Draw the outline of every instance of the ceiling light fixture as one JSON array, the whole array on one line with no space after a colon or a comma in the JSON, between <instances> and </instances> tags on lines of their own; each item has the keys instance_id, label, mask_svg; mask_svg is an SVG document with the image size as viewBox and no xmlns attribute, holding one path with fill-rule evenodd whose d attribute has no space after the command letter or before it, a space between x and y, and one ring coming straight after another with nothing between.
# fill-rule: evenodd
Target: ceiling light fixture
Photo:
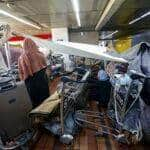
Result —
<instances>
[{"instance_id":1,"label":"ceiling light fixture","mask_svg":"<svg viewBox=\"0 0 150 150\"><path fill-rule=\"evenodd\" d=\"M95 30L98 30L99 27L102 22L112 7L116 0L109 0L109 1L102 14L99 21L98 22L95 28Z\"/></svg>"},{"instance_id":2,"label":"ceiling light fixture","mask_svg":"<svg viewBox=\"0 0 150 150\"><path fill-rule=\"evenodd\" d=\"M49 28L50 27L46 24L44 23L40 24L45 28Z\"/></svg>"},{"instance_id":3,"label":"ceiling light fixture","mask_svg":"<svg viewBox=\"0 0 150 150\"><path fill-rule=\"evenodd\" d=\"M30 22L18 17L11 14L3 10L0 10L0 14L2 14L6 16L10 17L20 22L33 27L37 29L41 29L42 28L38 26L33 24Z\"/></svg>"},{"instance_id":4,"label":"ceiling light fixture","mask_svg":"<svg viewBox=\"0 0 150 150\"><path fill-rule=\"evenodd\" d=\"M115 32L114 30L114 32L110 34L105 36L103 39L105 39L111 37L115 34L119 32L117 29Z\"/></svg>"},{"instance_id":5,"label":"ceiling light fixture","mask_svg":"<svg viewBox=\"0 0 150 150\"><path fill-rule=\"evenodd\" d=\"M148 11L148 12L137 18L129 22L129 24L133 24L138 21L150 15L150 11Z\"/></svg>"},{"instance_id":6,"label":"ceiling light fixture","mask_svg":"<svg viewBox=\"0 0 150 150\"><path fill-rule=\"evenodd\" d=\"M79 27L81 26L81 24L79 12L79 1L77 0L71 0L72 2L73 7L76 17L77 22Z\"/></svg>"}]
</instances>

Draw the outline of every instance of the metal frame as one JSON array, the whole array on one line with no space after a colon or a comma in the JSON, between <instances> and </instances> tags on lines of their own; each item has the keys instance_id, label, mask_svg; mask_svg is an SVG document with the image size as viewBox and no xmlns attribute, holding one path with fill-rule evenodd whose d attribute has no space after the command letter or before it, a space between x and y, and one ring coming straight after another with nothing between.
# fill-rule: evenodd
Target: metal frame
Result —
<instances>
[{"instance_id":1,"label":"metal frame","mask_svg":"<svg viewBox=\"0 0 150 150\"><path fill-rule=\"evenodd\" d=\"M82 76L82 77L81 81L75 81L68 78L64 80L67 80L65 81L64 82L62 78L63 85L62 88L61 100L60 109L60 117L62 132L62 136L64 133L64 121L68 115L70 111L74 111L75 112L77 101L78 100L77 98L79 95L79 91L83 90L82 87L83 89L83 84L85 84L85 81L88 76L89 76L90 72L90 71L85 70L86 73L81 75L79 74L77 75ZM68 90L65 88L67 88L66 82L67 83L72 83L72 85L70 85ZM65 89L66 90L68 91L66 93Z\"/></svg>"},{"instance_id":2,"label":"metal frame","mask_svg":"<svg viewBox=\"0 0 150 150\"><path fill-rule=\"evenodd\" d=\"M96 112L87 110L80 110L76 111L76 122L79 126L84 127L91 128L89 129L95 130L97 131L97 135L103 136L104 135L110 135L116 139L118 141L126 143L130 143L127 138L126 138L124 134L121 133L123 124L123 122L122 122L125 117L137 100L139 99L141 90L142 90L143 84L139 85L138 88L138 92L136 96L128 109L126 108L129 94L130 94L130 90L132 87L132 81L131 83L127 88L127 92L125 96L125 99L121 102L123 102L122 105L116 97L117 95L120 100L122 98L117 94L117 89L116 87L113 91L113 99L115 110L115 120L111 118L105 113ZM119 128L109 126L105 125L100 121L100 124L98 124L90 120L94 120L95 119L99 119L99 120L103 119L107 119L111 120L111 121L119 126ZM119 114L119 118L118 116ZM120 119L121 117L121 121Z\"/></svg>"}]
</instances>

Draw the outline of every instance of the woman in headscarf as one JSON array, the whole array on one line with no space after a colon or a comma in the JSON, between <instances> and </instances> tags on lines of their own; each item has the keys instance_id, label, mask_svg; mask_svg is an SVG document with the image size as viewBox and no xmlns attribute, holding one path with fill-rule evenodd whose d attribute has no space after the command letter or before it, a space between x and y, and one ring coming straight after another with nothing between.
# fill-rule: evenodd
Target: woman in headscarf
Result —
<instances>
[{"instance_id":1,"label":"woman in headscarf","mask_svg":"<svg viewBox=\"0 0 150 150\"><path fill-rule=\"evenodd\" d=\"M28 38L26 38L23 44L23 48L24 52L22 54L19 58L18 63L19 69L20 79L25 81L26 86L32 102L33 107L35 107L37 106L44 100L48 97L49 97L49 90L48 81L46 73L46 69L47 63L46 65L46 60L43 53L39 51L39 50L35 42L32 40Z\"/></svg>"}]
</instances>

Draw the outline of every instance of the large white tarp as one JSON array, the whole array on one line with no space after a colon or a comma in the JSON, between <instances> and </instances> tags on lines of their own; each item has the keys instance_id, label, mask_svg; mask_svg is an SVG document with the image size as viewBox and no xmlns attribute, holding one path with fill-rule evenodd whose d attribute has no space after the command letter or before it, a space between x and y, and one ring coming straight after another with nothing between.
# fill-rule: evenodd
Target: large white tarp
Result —
<instances>
[{"instance_id":1,"label":"large white tarp","mask_svg":"<svg viewBox=\"0 0 150 150\"><path fill-rule=\"evenodd\" d=\"M42 48L44 48L53 52L58 52L67 54L72 55L83 57L90 58L105 60L120 62L127 62L126 60L120 57L118 57L112 56L104 52L105 51L105 47L103 47L95 45L85 44L69 42L57 42L46 40L40 39L32 36L26 35L24 36L27 37L28 37L35 41L38 46Z\"/></svg>"}]
</instances>

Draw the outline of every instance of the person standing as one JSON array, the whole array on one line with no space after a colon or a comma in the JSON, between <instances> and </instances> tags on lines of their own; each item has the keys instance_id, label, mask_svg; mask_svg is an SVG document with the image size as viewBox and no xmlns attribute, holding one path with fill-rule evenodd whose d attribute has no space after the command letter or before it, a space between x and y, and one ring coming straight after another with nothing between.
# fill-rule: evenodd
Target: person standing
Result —
<instances>
[{"instance_id":1,"label":"person standing","mask_svg":"<svg viewBox=\"0 0 150 150\"><path fill-rule=\"evenodd\" d=\"M24 40L23 47L23 52L19 58L18 63L19 71L19 75L21 80L25 81L26 87L31 99L33 108L37 106L43 102L50 94L49 92L48 79L46 73L47 66L46 62L46 58L45 58L43 53L39 51L39 50L35 42L29 38L27 38Z\"/></svg>"},{"instance_id":2,"label":"person standing","mask_svg":"<svg viewBox=\"0 0 150 150\"><path fill-rule=\"evenodd\" d=\"M101 64L100 69L98 72L98 80L101 81L105 81L109 80L109 77L104 68L104 65L102 65Z\"/></svg>"},{"instance_id":3,"label":"person standing","mask_svg":"<svg viewBox=\"0 0 150 150\"><path fill-rule=\"evenodd\" d=\"M104 107L107 107L110 97L111 85L109 81L109 77L104 68L104 64L101 64L100 66L100 70L98 72L97 79L98 77L99 87L99 104Z\"/></svg>"}]
</instances>

